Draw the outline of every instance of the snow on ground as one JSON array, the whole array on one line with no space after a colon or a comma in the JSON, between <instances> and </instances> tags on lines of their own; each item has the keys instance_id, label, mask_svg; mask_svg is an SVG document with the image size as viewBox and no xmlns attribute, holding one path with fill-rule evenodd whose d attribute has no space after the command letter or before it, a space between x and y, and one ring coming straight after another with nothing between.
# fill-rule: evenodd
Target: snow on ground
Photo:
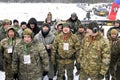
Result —
<instances>
[{"instance_id":1,"label":"snow on ground","mask_svg":"<svg viewBox=\"0 0 120 80\"><path fill-rule=\"evenodd\" d=\"M21 21L25 21L27 22L31 17L35 17L38 21L44 21L46 17L48 12L51 12L53 15L53 20L56 19L66 20L67 19L70 17L71 13L76 12L78 16L79 19L82 20L86 17L86 11L81 8L77 6L79 4L69 4L57 3L51 4L53 3L0 3L1 7L0 8L0 20L7 19L13 20L14 19L18 19L21 23ZM91 14L91 20L105 20L108 18L106 17L101 17L97 16L92 13ZM4 74L6 73L0 71L0 80L4 80L5 76ZM105 32L105 36L106 38L106 34L107 30L111 27L107 26L103 26ZM75 76L76 69L74 69L74 73L73 71L75 78L74 76L74 80L78 80L78 77L80 76ZM93 4L89 6L85 6L85 8L89 8L89 9L91 8L92 9L94 5ZM44 80L48 80L47 77L47 75ZM56 77L53 79L56 80Z\"/></svg>"}]
</instances>

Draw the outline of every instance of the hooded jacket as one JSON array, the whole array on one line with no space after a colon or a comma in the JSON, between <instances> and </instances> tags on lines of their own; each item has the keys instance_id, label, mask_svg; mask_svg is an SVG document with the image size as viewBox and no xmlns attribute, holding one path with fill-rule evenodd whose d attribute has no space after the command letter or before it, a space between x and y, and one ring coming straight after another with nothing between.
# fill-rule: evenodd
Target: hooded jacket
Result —
<instances>
[{"instance_id":1,"label":"hooded jacket","mask_svg":"<svg viewBox=\"0 0 120 80\"><path fill-rule=\"evenodd\" d=\"M34 18L30 18L30 20L28 22L28 28L30 28L33 32L35 36L38 32L39 34L40 29L37 25L37 20ZM33 29L31 29L30 24L35 24L35 28Z\"/></svg>"}]
</instances>

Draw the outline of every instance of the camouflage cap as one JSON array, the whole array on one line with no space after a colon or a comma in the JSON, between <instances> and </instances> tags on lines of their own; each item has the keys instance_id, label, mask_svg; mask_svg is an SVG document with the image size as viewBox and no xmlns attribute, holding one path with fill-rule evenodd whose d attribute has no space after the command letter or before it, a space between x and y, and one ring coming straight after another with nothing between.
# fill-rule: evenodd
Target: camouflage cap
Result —
<instances>
[{"instance_id":1,"label":"camouflage cap","mask_svg":"<svg viewBox=\"0 0 120 80\"><path fill-rule=\"evenodd\" d=\"M63 25L63 29L65 27L69 27L70 29L70 24L68 23L64 23Z\"/></svg>"},{"instance_id":2,"label":"camouflage cap","mask_svg":"<svg viewBox=\"0 0 120 80\"><path fill-rule=\"evenodd\" d=\"M109 32L112 34L117 35L118 33L119 32L115 29L113 29Z\"/></svg>"},{"instance_id":3,"label":"camouflage cap","mask_svg":"<svg viewBox=\"0 0 120 80\"><path fill-rule=\"evenodd\" d=\"M7 24L11 24L11 21L8 19L4 19L3 21L3 25Z\"/></svg>"},{"instance_id":4,"label":"camouflage cap","mask_svg":"<svg viewBox=\"0 0 120 80\"><path fill-rule=\"evenodd\" d=\"M119 19L115 21L115 22L120 24L120 20Z\"/></svg>"},{"instance_id":5,"label":"camouflage cap","mask_svg":"<svg viewBox=\"0 0 120 80\"><path fill-rule=\"evenodd\" d=\"M28 28L27 28L23 31L23 35L31 35L32 37L33 33L32 30Z\"/></svg>"},{"instance_id":6,"label":"camouflage cap","mask_svg":"<svg viewBox=\"0 0 120 80\"><path fill-rule=\"evenodd\" d=\"M14 27L8 27L7 30L7 32L10 30L16 31Z\"/></svg>"}]
</instances>

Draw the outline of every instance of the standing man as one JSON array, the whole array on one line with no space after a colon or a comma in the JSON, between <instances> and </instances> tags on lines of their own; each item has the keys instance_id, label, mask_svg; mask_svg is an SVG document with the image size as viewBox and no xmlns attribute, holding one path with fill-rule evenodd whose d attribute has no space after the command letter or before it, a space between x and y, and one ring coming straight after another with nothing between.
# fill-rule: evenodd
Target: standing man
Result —
<instances>
[{"instance_id":1,"label":"standing man","mask_svg":"<svg viewBox=\"0 0 120 80\"><path fill-rule=\"evenodd\" d=\"M77 32L77 29L81 23L81 22L78 18L77 14L76 13L72 13L71 16L67 21L70 25L70 28L73 33Z\"/></svg>"},{"instance_id":2,"label":"standing man","mask_svg":"<svg viewBox=\"0 0 120 80\"><path fill-rule=\"evenodd\" d=\"M12 68L13 68L14 77L18 77L18 80L43 80L41 79L42 75L42 72L43 70L47 72L45 73L47 73L49 69L49 65L48 61L49 63L48 55L43 44L38 42L33 41L33 32L30 30L32 29L26 28L23 33L23 39L19 44L18 43L14 49L13 60Z\"/></svg>"},{"instance_id":3,"label":"standing man","mask_svg":"<svg viewBox=\"0 0 120 80\"><path fill-rule=\"evenodd\" d=\"M116 29L113 29L110 31L110 41L109 42L110 42L110 46L111 48L110 49L111 49L111 60L110 60L110 66L108 72L106 74L105 78L106 80L110 80L110 74L112 76L111 80L116 80L116 74L115 71L116 71L116 64L117 64L117 60L116 60L116 57L118 57L117 54L116 54L117 52L116 52L117 50L116 49L119 49L117 48L117 45L120 45L120 44L117 43L120 41L120 39L118 38L118 31ZM116 49L115 49L116 48Z\"/></svg>"},{"instance_id":4,"label":"standing man","mask_svg":"<svg viewBox=\"0 0 120 80\"><path fill-rule=\"evenodd\" d=\"M56 61L58 70L57 79L58 80L65 80L64 78L65 70L66 68L67 72L68 80L72 80L74 79L73 77L74 61L76 58L75 56L78 51L80 47L80 44L78 39L77 36L72 33L70 29L70 25L68 23L64 23L66 24L63 24L63 31L57 36L56 37L53 43L52 52L52 62L55 63Z\"/></svg>"},{"instance_id":5,"label":"standing man","mask_svg":"<svg viewBox=\"0 0 120 80\"><path fill-rule=\"evenodd\" d=\"M2 40L0 44L0 52L2 56L3 60L3 62L5 73L5 80L13 80L12 66L12 58L15 45L20 41L20 40L16 38L16 35L17 33L13 27L9 27L7 30L7 37Z\"/></svg>"},{"instance_id":6,"label":"standing man","mask_svg":"<svg viewBox=\"0 0 120 80\"><path fill-rule=\"evenodd\" d=\"M89 23L89 24L87 28L87 33L84 39L83 40L80 51L79 56L77 60L78 64L79 63L81 67L79 68L81 68L80 71L80 75L79 80L88 80L86 79L91 78L91 80L101 80L105 77L104 76L106 73L109 67L110 59L110 49L109 42L103 38L103 37L99 31L99 27L97 23L96 22L93 22Z\"/></svg>"},{"instance_id":7,"label":"standing man","mask_svg":"<svg viewBox=\"0 0 120 80\"><path fill-rule=\"evenodd\" d=\"M49 70L50 70L48 74L49 80L53 80L54 74L54 66L51 61L51 51L52 45L54 38L54 34L50 32L50 28L51 29L49 25L49 24L46 23L44 24L43 25L40 32L34 37L34 40L36 40L41 43L43 43L48 53L49 57ZM44 72L43 71L43 76L45 76Z\"/></svg>"},{"instance_id":8,"label":"standing man","mask_svg":"<svg viewBox=\"0 0 120 80\"><path fill-rule=\"evenodd\" d=\"M11 24L10 20L6 19L4 19L3 21L3 25L4 26L0 27L0 41L5 38L7 37L6 30L7 32L7 27L8 29L11 25ZM3 67L3 63L2 56L0 56L0 70L4 71ZM1 53L0 52L0 54L1 54Z\"/></svg>"}]
</instances>

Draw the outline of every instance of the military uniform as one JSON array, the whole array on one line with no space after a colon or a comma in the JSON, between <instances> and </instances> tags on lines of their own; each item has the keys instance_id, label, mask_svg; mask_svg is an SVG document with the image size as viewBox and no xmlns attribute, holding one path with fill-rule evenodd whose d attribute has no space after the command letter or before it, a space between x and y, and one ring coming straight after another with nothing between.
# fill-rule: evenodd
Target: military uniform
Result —
<instances>
[{"instance_id":1,"label":"military uniform","mask_svg":"<svg viewBox=\"0 0 120 80\"><path fill-rule=\"evenodd\" d=\"M0 41L5 38L7 37L6 32L5 28L4 30L4 26L6 24L10 24L10 20L6 19L3 21L3 26L1 27L0 28ZM0 56L0 70L3 70L3 63L2 56ZM1 53L0 52L0 54L1 54Z\"/></svg>"},{"instance_id":2,"label":"military uniform","mask_svg":"<svg viewBox=\"0 0 120 80\"><path fill-rule=\"evenodd\" d=\"M72 13L71 16L67 21L70 25L72 27L70 27L72 32L74 33L77 32L77 29L81 23L81 22L78 18L76 14L77 13ZM77 18L74 20L72 20L72 16L73 17Z\"/></svg>"},{"instance_id":3,"label":"military uniform","mask_svg":"<svg viewBox=\"0 0 120 80\"><path fill-rule=\"evenodd\" d=\"M80 46L80 43L77 41L79 41L76 35L72 34L72 33L67 36L69 37L65 37L63 31L60 35L56 36L56 37L53 43L52 56L52 60L54 64L56 60L58 68L57 80L63 80L63 77L65 73L65 68L67 71L68 80L73 80L73 73L74 65L75 55L76 55L75 53L79 50ZM65 39L66 38L68 39Z\"/></svg>"},{"instance_id":4,"label":"military uniform","mask_svg":"<svg viewBox=\"0 0 120 80\"><path fill-rule=\"evenodd\" d=\"M12 59L13 51L15 46L20 40L15 37L13 38L6 37L8 38L3 39L1 42L0 47L1 45L0 51L3 58L3 61L5 73L5 80L13 80L12 66ZM13 28L9 28L8 30L12 29ZM13 31L15 32L15 30ZM15 33L15 34L16 34L17 33Z\"/></svg>"},{"instance_id":5,"label":"military uniform","mask_svg":"<svg viewBox=\"0 0 120 80\"><path fill-rule=\"evenodd\" d=\"M88 80L86 79L91 78L91 80L103 80L101 79L105 77L104 76L109 67L110 57L110 49L109 42L103 38L103 37L99 31L97 31L97 35L95 36L89 35L85 36L85 38L83 40L80 51L79 56L77 60L78 64L79 62L81 67L79 80ZM94 30L93 28L95 28L97 26L96 23L92 22L94 23L90 23L88 27L89 29ZM90 26L92 27L89 27ZM95 33L96 35L96 32Z\"/></svg>"},{"instance_id":6,"label":"military uniform","mask_svg":"<svg viewBox=\"0 0 120 80\"><path fill-rule=\"evenodd\" d=\"M26 43L23 41L20 42L20 43L16 45L13 56L13 62L12 66L14 74L17 74L18 72L18 79L21 80L43 80L41 79L42 75L42 72L43 70L48 72L49 68L49 60L48 55L43 44L41 43L32 41L28 43ZM31 30L27 28L28 29L25 29L23 33L24 35L28 35L30 34L32 38Z\"/></svg>"}]
</instances>

